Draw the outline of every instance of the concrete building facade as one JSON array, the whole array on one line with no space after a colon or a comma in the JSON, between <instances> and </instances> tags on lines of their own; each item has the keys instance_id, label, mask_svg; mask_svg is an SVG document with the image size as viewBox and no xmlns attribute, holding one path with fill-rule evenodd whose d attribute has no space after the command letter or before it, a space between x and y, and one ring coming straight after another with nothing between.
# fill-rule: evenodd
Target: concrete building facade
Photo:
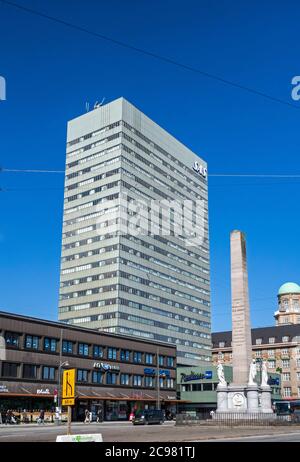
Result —
<instances>
[{"instance_id":1,"label":"concrete building facade","mask_svg":"<svg viewBox=\"0 0 300 462\"><path fill-rule=\"evenodd\" d=\"M209 256L207 177L207 164L196 155L123 98L97 108L68 123L60 292L59 320L70 324L177 345L177 363L189 365L211 360L210 271ZM202 202L201 237L197 235L191 246L183 232L176 232L175 227L181 212L170 207L170 230L164 229L163 214L174 199L181 208L184 201ZM148 212L153 201L164 201L165 205L157 211L152 208L143 223L152 226L150 230L136 223L138 207ZM124 215L124 196L129 207ZM157 226L153 231L153 215ZM187 221L193 223L195 215Z\"/></svg>"}]
</instances>

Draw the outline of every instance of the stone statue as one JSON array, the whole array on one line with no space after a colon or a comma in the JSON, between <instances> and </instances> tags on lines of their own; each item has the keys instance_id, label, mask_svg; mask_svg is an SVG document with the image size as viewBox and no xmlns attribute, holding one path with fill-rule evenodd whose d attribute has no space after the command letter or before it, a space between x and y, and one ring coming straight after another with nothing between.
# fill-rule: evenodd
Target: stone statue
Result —
<instances>
[{"instance_id":1,"label":"stone statue","mask_svg":"<svg viewBox=\"0 0 300 462\"><path fill-rule=\"evenodd\" d=\"M255 359L253 359L251 364L250 367L249 376L249 380L248 384L249 386L253 386L257 385L254 381L257 375L257 367Z\"/></svg>"},{"instance_id":2,"label":"stone statue","mask_svg":"<svg viewBox=\"0 0 300 462\"><path fill-rule=\"evenodd\" d=\"M219 361L217 368L217 373L219 381L219 385L223 386L227 386L227 383L225 379L224 370L223 366Z\"/></svg>"},{"instance_id":3,"label":"stone statue","mask_svg":"<svg viewBox=\"0 0 300 462\"><path fill-rule=\"evenodd\" d=\"M261 386L263 387L267 387L268 385L268 374L267 361L263 361L262 366L262 379Z\"/></svg>"}]
</instances>

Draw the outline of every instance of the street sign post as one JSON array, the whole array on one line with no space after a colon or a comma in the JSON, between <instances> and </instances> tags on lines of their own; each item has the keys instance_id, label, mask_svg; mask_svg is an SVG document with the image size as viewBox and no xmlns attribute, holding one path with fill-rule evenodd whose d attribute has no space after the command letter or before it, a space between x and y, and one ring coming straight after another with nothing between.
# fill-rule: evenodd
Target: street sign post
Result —
<instances>
[{"instance_id":1,"label":"street sign post","mask_svg":"<svg viewBox=\"0 0 300 462\"><path fill-rule=\"evenodd\" d=\"M71 419L72 415L71 408L75 403L75 376L76 370L74 369L68 369L63 371L63 376L62 399L62 404L68 406L68 435L71 435Z\"/></svg>"}]
</instances>

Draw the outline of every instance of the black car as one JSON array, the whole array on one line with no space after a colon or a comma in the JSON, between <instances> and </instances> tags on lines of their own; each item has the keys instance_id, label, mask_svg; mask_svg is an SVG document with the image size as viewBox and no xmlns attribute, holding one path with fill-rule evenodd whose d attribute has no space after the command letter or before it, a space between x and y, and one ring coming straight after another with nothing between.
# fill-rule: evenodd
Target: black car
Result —
<instances>
[{"instance_id":1,"label":"black car","mask_svg":"<svg viewBox=\"0 0 300 462\"><path fill-rule=\"evenodd\" d=\"M142 411L137 411L133 417L132 421L133 425L139 425L158 424L163 424L165 419L164 412L160 410L140 410Z\"/></svg>"}]
</instances>

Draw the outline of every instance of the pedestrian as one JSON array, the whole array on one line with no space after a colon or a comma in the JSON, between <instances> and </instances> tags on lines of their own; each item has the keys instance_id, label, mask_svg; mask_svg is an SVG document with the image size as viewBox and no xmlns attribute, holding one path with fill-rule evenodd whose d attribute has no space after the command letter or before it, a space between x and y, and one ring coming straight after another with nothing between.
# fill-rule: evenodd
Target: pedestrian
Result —
<instances>
[{"instance_id":1,"label":"pedestrian","mask_svg":"<svg viewBox=\"0 0 300 462\"><path fill-rule=\"evenodd\" d=\"M45 415L45 411L42 409L40 412L38 420L39 425L40 424L44 424L45 422L44 423Z\"/></svg>"},{"instance_id":2,"label":"pedestrian","mask_svg":"<svg viewBox=\"0 0 300 462\"><path fill-rule=\"evenodd\" d=\"M99 407L97 413L97 423L102 422L103 422L103 412L101 407Z\"/></svg>"},{"instance_id":3,"label":"pedestrian","mask_svg":"<svg viewBox=\"0 0 300 462\"><path fill-rule=\"evenodd\" d=\"M88 409L86 409L85 412L85 418L84 423L90 423L90 413Z\"/></svg>"}]
</instances>

